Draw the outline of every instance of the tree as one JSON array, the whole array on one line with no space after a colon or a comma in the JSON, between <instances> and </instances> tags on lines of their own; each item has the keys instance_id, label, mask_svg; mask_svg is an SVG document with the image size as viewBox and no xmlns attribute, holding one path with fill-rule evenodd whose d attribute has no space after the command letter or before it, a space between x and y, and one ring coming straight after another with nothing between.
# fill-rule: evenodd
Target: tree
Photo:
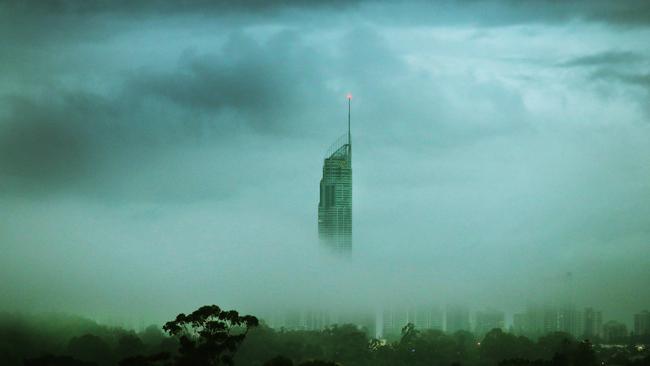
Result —
<instances>
[{"instance_id":1,"label":"tree","mask_svg":"<svg viewBox=\"0 0 650 366\"><path fill-rule=\"evenodd\" d=\"M293 361L290 359L281 355L280 355L271 359L264 363L264 366L293 366Z\"/></svg>"},{"instance_id":2,"label":"tree","mask_svg":"<svg viewBox=\"0 0 650 366\"><path fill-rule=\"evenodd\" d=\"M315 360L310 360L312 361L307 361L300 364L299 366L340 366L340 364L333 362L329 361Z\"/></svg>"},{"instance_id":3,"label":"tree","mask_svg":"<svg viewBox=\"0 0 650 366\"><path fill-rule=\"evenodd\" d=\"M552 332L540 337L537 342L539 353L540 351L539 358L546 359L552 359L557 354L566 355L575 342L573 336L565 332ZM557 363L561 361L560 359L556 359Z\"/></svg>"},{"instance_id":4,"label":"tree","mask_svg":"<svg viewBox=\"0 0 650 366\"><path fill-rule=\"evenodd\" d=\"M180 343L179 354L176 362L180 366L223 365L232 365L234 355L238 347L245 338L249 329L258 325L258 319L250 315L240 316L236 310L223 311L216 305L208 305L200 308L188 315L182 313L177 316L175 320L166 323L162 328L169 334L178 338Z\"/></svg>"},{"instance_id":5,"label":"tree","mask_svg":"<svg viewBox=\"0 0 650 366\"><path fill-rule=\"evenodd\" d=\"M144 352L145 350L145 346L141 339L134 333L125 333L119 336L116 347L115 352L120 359L122 359L135 356Z\"/></svg>"},{"instance_id":6,"label":"tree","mask_svg":"<svg viewBox=\"0 0 650 366\"><path fill-rule=\"evenodd\" d=\"M408 364L417 364L422 357L418 351L422 347L419 347L419 336L420 332L416 329L413 323L407 323L401 330L401 337L395 348L397 358Z\"/></svg>"},{"instance_id":7,"label":"tree","mask_svg":"<svg viewBox=\"0 0 650 366\"><path fill-rule=\"evenodd\" d=\"M355 325L349 324L344 324L340 326L336 325L329 327L322 331L324 350L322 358L342 363L346 365L355 364L360 364L369 357L369 341L365 332L358 329ZM317 350L318 348L313 345L305 350ZM310 352L312 357L316 356L314 352Z\"/></svg>"},{"instance_id":8,"label":"tree","mask_svg":"<svg viewBox=\"0 0 650 366\"><path fill-rule=\"evenodd\" d=\"M418 337L419 332L415 327L413 323L407 323L401 330L401 335L400 344L407 345L407 346L412 342Z\"/></svg>"},{"instance_id":9,"label":"tree","mask_svg":"<svg viewBox=\"0 0 650 366\"><path fill-rule=\"evenodd\" d=\"M158 345L163 339L167 338L166 336L162 331L160 326L156 325L148 325L143 331L138 334L139 338L147 345Z\"/></svg>"},{"instance_id":10,"label":"tree","mask_svg":"<svg viewBox=\"0 0 650 366\"><path fill-rule=\"evenodd\" d=\"M134 356L121 360L118 365L121 366L171 366L170 357L168 353L161 353L147 356L139 355Z\"/></svg>"},{"instance_id":11,"label":"tree","mask_svg":"<svg viewBox=\"0 0 650 366\"><path fill-rule=\"evenodd\" d=\"M458 330L460 331L455 332L452 336L456 344L456 348L455 352L456 356L456 361L463 364L471 364L476 362L478 358L478 351L477 342L472 333L462 330Z\"/></svg>"},{"instance_id":12,"label":"tree","mask_svg":"<svg viewBox=\"0 0 650 366\"><path fill-rule=\"evenodd\" d=\"M578 343L572 353L572 358L575 366L593 366L597 364L596 356L592 345L587 339Z\"/></svg>"},{"instance_id":13,"label":"tree","mask_svg":"<svg viewBox=\"0 0 650 366\"><path fill-rule=\"evenodd\" d=\"M496 328L488 332L480 343L479 353L482 359L495 362L507 359L528 359L534 356L532 350L534 346L531 341L524 337L518 337L513 334L504 332L500 328Z\"/></svg>"},{"instance_id":14,"label":"tree","mask_svg":"<svg viewBox=\"0 0 650 366\"><path fill-rule=\"evenodd\" d=\"M24 366L96 366L96 363L88 362L79 360L69 356L57 356L48 354L36 358L28 359L24 359Z\"/></svg>"},{"instance_id":15,"label":"tree","mask_svg":"<svg viewBox=\"0 0 650 366\"><path fill-rule=\"evenodd\" d=\"M108 365L113 363L114 357L112 350L105 340L93 334L85 334L79 337L74 337L68 342L67 351L70 355L83 361L87 361L94 362L100 365Z\"/></svg>"}]
</instances>

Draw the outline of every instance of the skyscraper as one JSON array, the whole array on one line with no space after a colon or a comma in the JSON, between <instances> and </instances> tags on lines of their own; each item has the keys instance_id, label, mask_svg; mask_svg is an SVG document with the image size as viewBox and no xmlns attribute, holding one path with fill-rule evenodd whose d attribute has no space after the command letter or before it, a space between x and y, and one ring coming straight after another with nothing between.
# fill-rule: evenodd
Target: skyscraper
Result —
<instances>
[{"instance_id":1,"label":"skyscraper","mask_svg":"<svg viewBox=\"0 0 650 366\"><path fill-rule=\"evenodd\" d=\"M636 336L645 336L650 335L650 312L645 310L641 312L634 315L634 332Z\"/></svg>"},{"instance_id":2,"label":"skyscraper","mask_svg":"<svg viewBox=\"0 0 650 366\"><path fill-rule=\"evenodd\" d=\"M318 207L318 224L319 238L323 244L338 253L350 254L352 246L352 179L351 150L350 111L351 95L348 93L348 134L340 137L328 150L323 165L323 174L320 184L320 199Z\"/></svg>"},{"instance_id":3,"label":"skyscraper","mask_svg":"<svg viewBox=\"0 0 650 366\"><path fill-rule=\"evenodd\" d=\"M569 304L557 309L557 321L559 331L566 332L573 335L577 335L581 334L582 330L580 329L582 324L581 320L580 313L573 305Z\"/></svg>"},{"instance_id":4,"label":"skyscraper","mask_svg":"<svg viewBox=\"0 0 650 366\"><path fill-rule=\"evenodd\" d=\"M443 330L443 311L436 305L407 305L397 306L391 305L384 308L378 316L377 323L381 323L381 329L376 335L380 337L399 337L402 328L409 323L413 323L416 329L421 330L437 329Z\"/></svg>"},{"instance_id":5,"label":"skyscraper","mask_svg":"<svg viewBox=\"0 0 650 366\"><path fill-rule=\"evenodd\" d=\"M617 343L621 344L625 342L628 335L627 328L624 324L612 320L603 324L602 329L603 337L605 341L610 344L614 344Z\"/></svg>"},{"instance_id":6,"label":"skyscraper","mask_svg":"<svg viewBox=\"0 0 650 366\"><path fill-rule=\"evenodd\" d=\"M446 311L446 331L449 333L454 333L458 331L470 331L470 319L469 310L467 307L460 305L448 305Z\"/></svg>"},{"instance_id":7,"label":"skyscraper","mask_svg":"<svg viewBox=\"0 0 650 366\"><path fill-rule=\"evenodd\" d=\"M559 315L558 309L554 307L546 305L542 306L536 305L529 305L524 313L515 314L513 318L514 322L513 326L516 333L520 335L524 335L530 337L536 337L560 330L558 321Z\"/></svg>"},{"instance_id":8,"label":"skyscraper","mask_svg":"<svg viewBox=\"0 0 650 366\"><path fill-rule=\"evenodd\" d=\"M593 339L601 336L602 326L602 312L594 310L593 308L589 307L584 310L583 317L583 337L589 339Z\"/></svg>"},{"instance_id":9,"label":"skyscraper","mask_svg":"<svg viewBox=\"0 0 650 366\"><path fill-rule=\"evenodd\" d=\"M495 310L487 310L483 311L476 311L475 328L475 334L479 336L483 336L493 329L497 328L502 329L505 327L505 315L503 312Z\"/></svg>"}]
</instances>

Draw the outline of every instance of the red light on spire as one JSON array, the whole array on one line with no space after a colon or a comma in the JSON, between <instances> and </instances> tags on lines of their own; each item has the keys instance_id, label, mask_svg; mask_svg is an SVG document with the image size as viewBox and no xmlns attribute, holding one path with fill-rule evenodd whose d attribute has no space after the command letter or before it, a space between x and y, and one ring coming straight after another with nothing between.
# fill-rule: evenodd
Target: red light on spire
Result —
<instances>
[{"instance_id":1,"label":"red light on spire","mask_svg":"<svg viewBox=\"0 0 650 366\"><path fill-rule=\"evenodd\" d=\"M347 94L347 99L350 100L352 99L352 94L350 93Z\"/></svg>"}]
</instances>

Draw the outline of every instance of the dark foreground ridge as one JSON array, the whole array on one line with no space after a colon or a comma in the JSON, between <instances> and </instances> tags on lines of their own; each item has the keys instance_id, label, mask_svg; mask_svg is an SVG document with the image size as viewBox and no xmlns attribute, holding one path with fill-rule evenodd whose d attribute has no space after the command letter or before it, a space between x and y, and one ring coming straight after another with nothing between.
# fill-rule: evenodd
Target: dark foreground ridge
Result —
<instances>
[{"instance_id":1,"label":"dark foreground ridge","mask_svg":"<svg viewBox=\"0 0 650 366\"><path fill-rule=\"evenodd\" d=\"M352 324L336 325L320 331L293 331L271 329L252 315L241 315L235 310L223 310L215 305L201 307L188 315L180 314L162 327L150 326L140 332L101 325L84 318L54 314L33 316L0 313L0 365L51 366L75 365L82 366L197 365L282 366L428 365L509 366L525 365L598 366L610 365L641 366L650 365L650 352L648 346L629 339L629 344L611 345L593 344L588 340L578 340L566 333L557 332L545 335L535 340L494 329L480 339L465 331L448 334L438 330L419 331L411 324L405 325L398 340L390 341L369 338L364 330Z\"/></svg>"}]
</instances>

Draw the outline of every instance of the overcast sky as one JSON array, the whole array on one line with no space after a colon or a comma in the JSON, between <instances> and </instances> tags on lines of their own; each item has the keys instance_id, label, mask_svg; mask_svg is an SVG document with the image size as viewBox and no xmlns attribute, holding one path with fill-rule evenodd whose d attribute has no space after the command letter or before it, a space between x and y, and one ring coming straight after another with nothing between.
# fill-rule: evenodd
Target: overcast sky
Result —
<instances>
[{"instance_id":1,"label":"overcast sky","mask_svg":"<svg viewBox=\"0 0 650 366\"><path fill-rule=\"evenodd\" d=\"M111 320L158 321L209 302L258 314L284 305L369 306L393 303L468 303L474 308L493 307L513 313L529 304L556 300L566 272L573 274L575 304L603 309L605 318L631 322L631 313L650 308L650 52L650 3L643 1L472 1L398 4L390 2L330 1L320 5L299 1L266 2L156 1L72 1L0 1L0 310L63 311ZM354 242L351 260L332 259L319 251L317 237L318 186L326 147L346 131L346 92L352 92Z\"/></svg>"}]
</instances>

